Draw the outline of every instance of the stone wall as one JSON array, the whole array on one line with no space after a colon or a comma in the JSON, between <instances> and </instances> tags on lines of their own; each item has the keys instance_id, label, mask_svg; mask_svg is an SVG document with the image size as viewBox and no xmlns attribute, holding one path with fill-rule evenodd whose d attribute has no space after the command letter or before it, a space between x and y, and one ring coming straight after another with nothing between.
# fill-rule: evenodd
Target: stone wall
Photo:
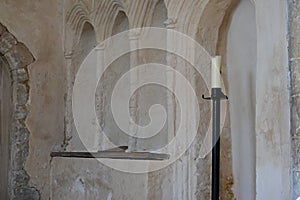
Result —
<instances>
[{"instance_id":1,"label":"stone wall","mask_svg":"<svg viewBox=\"0 0 300 200\"><path fill-rule=\"evenodd\" d=\"M33 187L29 187L29 180L30 178L25 168L25 164L29 153L29 137L30 133L25 123L28 112L29 87L28 83L29 79L28 70L27 66L34 62L34 58L26 46L22 43L17 41L17 40L7 29L7 28L0 23L0 55L4 58L8 65L10 75L12 79L12 118L13 116L9 138L9 148L10 152L9 161L9 181L8 185L9 191L9 199L39 199L39 192Z\"/></svg>"},{"instance_id":2,"label":"stone wall","mask_svg":"<svg viewBox=\"0 0 300 200\"><path fill-rule=\"evenodd\" d=\"M291 172L292 178L291 176L292 188L292 199L297 199L300 195L300 158L299 154L300 148L300 134L299 130L300 124L300 112L299 108L300 98L300 84L299 80L300 74L299 75L300 67L299 69L300 63L300 30L299 25L300 21L299 17L300 11L300 1L296 0L297 1L288 1L289 5L289 59L290 67L291 89L290 93L291 97L291 139L292 143L291 145L292 161Z\"/></svg>"},{"instance_id":3,"label":"stone wall","mask_svg":"<svg viewBox=\"0 0 300 200\"><path fill-rule=\"evenodd\" d=\"M19 199L37 199L39 193L41 199L48 199L50 195L49 185L50 164L50 153L53 149L57 150L61 148L64 132L64 104L65 82L62 37L62 13L63 1L1 1L0 12L0 22L5 25L13 37L2 42L0 46L6 50L9 48L11 53L7 57L7 62L15 69L14 74L17 75L15 79L15 91L14 98L20 102L19 113L15 115L18 119L16 122L14 133L16 143L13 144L21 149L17 152L13 152L14 156L11 158L19 157L18 159L14 159L16 166L19 170L13 171L18 179L11 179L19 184L16 190ZM6 43L14 45L7 47ZM32 188L37 187L39 192ZM22 52L19 56L17 52ZM36 61L32 62L34 57Z\"/></svg>"},{"instance_id":4,"label":"stone wall","mask_svg":"<svg viewBox=\"0 0 300 200\"><path fill-rule=\"evenodd\" d=\"M83 164L81 160L59 159L51 160L49 152L76 148L77 142L71 147L72 133L70 123L71 110L68 103L71 99L73 69L72 60L76 52L86 22L94 29L96 42L98 43L111 36L115 18L120 10L128 16L129 28L143 27L151 24L153 10L157 1L103 0L75 0L31 1L3 0L0 7L0 20L9 30L0 27L0 50L12 69L13 86L15 106L14 120L12 155L13 164L12 185L16 198L48 199L67 198L66 194L73 198L70 189L74 189L75 193L84 196L92 187L95 196L101 195L105 198L128 199L137 198L128 193L130 181L137 181L141 199L210 199L210 157L203 158L199 157L199 146L197 142L202 140L201 135L187 152L174 164L160 171L141 175L130 175L113 171L97 164L93 161L88 161ZM257 41L256 106L255 114L256 154L255 166L256 174L256 199L289 199L290 139L288 73L288 66L286 29L287 25L286 1L275 0L271 3L264 0L256 0L254 3L256 15ZM226 53L226 34L231 14L238 2L233 0L164 0L167 11L167 18L165 22L166 28L186 33L206 48L211 55ZM222 163L224 167L222 173L222 194L225 199L233 199L231 188L233 182L231 152L230 120L227 118L222 139ZM298 2L293 0L290 4L291 34L290 49L292 80L297 81L298 44L297 35L297 14ZM292 107L293 119L292 123L294 158L294 195L298 194L298 173L297 144L298 116L297 106ZM197 96L209 93L201 78L195 77L191 71L185 75L197 85ZM183 59L167 54L167 63L180 71L188 65ZM297 84L292 84L292 95L294 106L298 102ZM229 77L225 65L224 76L226 89L228 87ZM167 124L171 130L176 128L176 123ZM209 113L208 106L204 103L204 112ZM93 180L90 171L95 175L97 180ZM96 189L103 191L100 195ZM89 45L93 45L94 39ZM201 126L199 132L203 131Z\"/></svg>"},{"instance_id":5,"label":"stone wall","mask_svg":"<svg viewBox=\"0 0 300 200\"><path fill-rule=\"evenodd\" d=\"M218 33L224 17L230 11L229 7L234 2L229 0L220 2L216 1L206 1L191 0L187 1L118 1L114 2L108 1L97 2L89 1L67 1L66 7L65 36L67 71L68 88L67 105L71 105L72 83L78 67L74 60L82 34L81 30L85 23L90 23L94 29L98 44L115 33L113 24L122 11L129 22L129 28L138 28L152 25L160 27L164 27L185 33L193 38L207 49L212 55L216 54L218 43ZM189 150L177 161L173 165L159 171L139 176L132 174L129 179L126 174L107 171L112 177L118 176L119 182L127 182L132 179L141 181L146 180L148 185L146 191L143 185L141 191L147 192L146 198L151 199L155 198L178 199L208 199L210 195L210 156L203 158L199 157L200 144L203 140L203 136L206 132L209 118L209 102L203 102L200 95L209 93L204 81L196 72L190 64L178 56L174 55L164 55L164 52L144 50L131 55L130 64L139 64L154 60L160 63L167 64L179 71L195 86L201 108L201 114L206 117L201 118L201 126L198 130L199 134ZM138 98L142 103L130 105L133 109L137 108L146 114L139 113L147 116L148 110L143 110L143 105L147 108L156 100L161 99L159 103L175 107L173 113L169 111L173 109L168 107L168 134L173 135L180 121L178 109L173 101L164 102L166 98L161 98L167 95L162 91L150 94L144 93L150 88L143 88ZM230 150L230 132L227 127L227 135L222 139L224 143L222 156L223 164L228 169L222 173L222 185L228 185L222 188L222 193L227 194L228 198L233 195L231 189L232 179L232 174ZM80 150L84 149L76 141L78 137L75 128L66 128L66 142L71 145L65 147L69 150ZM138 143L139 149L148 150L165 143L164 139L158 137L150 142ZM72 120L71 111L66 110L66 127L72 127ZM116 134L119 130L111 127L108 131L116 135L114 140L127 141ZM55 160L56 164L60 166L68 166L71 161L62 158L59 162ZM114 79L111 75L104 87L108 89L113 87ZM113 196L118 195L122 190L111 188ZM105 118L108 112L102 108L102 116L100 108L99 116ZM134 37L138 38L138 34L130 39L131 45L135 45ZM101 149L107 145L100 142L97 147ZM166 44L177 43L170 39L166 39ZM111 73L115 75L122 72L127 65L117 72ZM53 179L57 180L58 176L53 171ZM67 188L70 182L64 182L63 186ZM92 140L90 149L95 149L94 144ZM113 181L109 179L108 185L114 185ZM106 125L113 120L106 118ZM160 184L165 184L164 188L157 188ZM192 130L194 126L188 126L187 130ZM74 161L74 165L80 165L79 161ZM62 187L54 184L53 188ZM86 187L84 192L91 191ZM143 123L144 119L137 119ZM189 50L192 55L195 51ZM171 184L165 185L170 180ZM101 186L96 187L101 191ZM88 129L87 133L94 129ZM94 141L100 140L95 137ZM193 7L193 12L189 11ZM110 105L106 103L106 108ZM93 172L96 176L98 172ZM121 30L129 29L126 27ZM139 78L143 78L142 74Z\"/></svg>"}]
</instances>

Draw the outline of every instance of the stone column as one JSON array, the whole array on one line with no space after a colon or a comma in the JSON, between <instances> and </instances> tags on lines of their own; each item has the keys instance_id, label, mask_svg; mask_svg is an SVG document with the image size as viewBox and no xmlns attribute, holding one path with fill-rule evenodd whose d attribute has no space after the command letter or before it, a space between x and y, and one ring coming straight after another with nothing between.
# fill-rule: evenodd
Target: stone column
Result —
<instances>
[{"instance_id":1,"label":"stone column","mask_svg":"<svg viewBox=\"0 0 300 200\"><path fill-rule=\"evenodd\" d=\"M291 139L292 145L291 143L292 164L291 168L292 182L292 195L291 199L297 199L300 195L300 159L299 155L300 149L300 92L300 72L299 74L300 68L300 29L299 25L300 21L300 0L290 1L289 10L290 10L289 15L289 34L290 32L289 41L289 57L291 89L291 104L292 102L291 109Z\"/></svg>"},{"instance_id":2,"label":"stone column","mask_svg":"<svg viewBox=\"0 0 300 200\"><path fill-rule=\"evenodd\" d=\"M65 135L63 144L65 149L71 147L68 147L70 141L72 137L73 128L74 122L73 124L72 113L72 91L74 80L74 72L72 66L73 51L70 52L65 54L66 70L66 80L67 82L66 100L65 104L66 108L65 117Z\"/></svg>"},{"instance_id":3,"label":"stone column","mask_svg":"<svg viewBox=\"0 0 300 200\"><path fill-rule=\"evenodd\" d=\"M167 120L168 126L167 130L168 132L168 141L171 141L172 139L175 135L175 118L176 102L173 95L167 95L167 110L168 122ZM167 85L168 87L174 89L175 80L174 82L175 75L174 72L171 70L167 70L166 73L167 81ZM169 52L167 52L167 56L166 61L167 59L167 65L172 68L175 69L177 64L176 55L173 54ZM171 32L168 32L167 37L167 49L175 49L174 44L176 44L175 40L176 40ZM172 19L168 19L168 20L164 22L165 25L167 29L171 30L175 29L176 25L176 21Z\"/></svg>"},{"instance_id":4,"label":"stone column","mask_svg":"<svg viewBox=\"0 0 300 200\"><path fill-rule=\"evenodd\" d=\"M102 131L104 127L104 115L105 109L104 111L105 106L104 103L105 103L103 99L104 97L103 82L101 85L101 77L103 74L105 60L104 49L105 51L105 46L103 43L102 45L98 45L95 49L97 56L96 71L98 82L95 99L96 101L96 109L97 119L100 126L100 130L98 130L96 137L96 139L98 142L98 150L105 150L106 146L105 147L106 144L103 139L103 136L104 132ZM99 87L100 84L100 89Z\"/></svg>"},{"instance_id":5,"label":"stone column","mask_svg":"<svg viewBox=\"0 0 300 200\"><path fill-rule=\"evenodd\" d=\"M186 199L184 194L186 190L185 188L187 183L183 177L187 176L185 164L186 164L186 158L181 158L181 162L176 161L172 168L172 174L174 181L173 187L172 185L173 190L172 199L177 200L182 199ZM180 123L176 117L178 113L177 107L176 103L175 99L173 95L168 95L167 97L168 131L168 140L171 141L176 135L176 127L177 123ZM176 74L174 74L174 71L168 70L166 72L167 79L167 83L168 87L172 88L173 92L175 92L177 88L176 83ZM181 41L176 41L177 37L175 39L173 33L168 31L167 38L167 49L174 50L177 48L180 48L178 44ZM178 61L176 55L175 55L167 51L167 64L175 70L177 70ZM176 20L171 18L165 21L166 29L171 30L176 29ZM177 149L170 149L170 152L177 153Z\"/></svg>"},{"instance_id":6,"label":"stone column","mask_svg":"<svg viewBox=\"0 0 300 200\"><path fill-rule=\"evenodd\" d=\"M129 130L131 134L132 135L137 136L138 131L136 128L135 124L139 123L138 122L138 93L136 93L136 95L131 97L129 108L129 109L131 120L129 123ZM135 49L138 49L139 43L138 41L139 39L140 32L136 30L131 30L129 34L129 39L130 47L131 51ZM139 62L138 59L138 51L135 51L130 53L130 69L132 69L137 66ZM139 78L139 74L137 73L130 73L130 92L132 92L138 82ZM137 139L130 139L129 144L128 151L137 151Z\"/></svg>"}]
</instances>

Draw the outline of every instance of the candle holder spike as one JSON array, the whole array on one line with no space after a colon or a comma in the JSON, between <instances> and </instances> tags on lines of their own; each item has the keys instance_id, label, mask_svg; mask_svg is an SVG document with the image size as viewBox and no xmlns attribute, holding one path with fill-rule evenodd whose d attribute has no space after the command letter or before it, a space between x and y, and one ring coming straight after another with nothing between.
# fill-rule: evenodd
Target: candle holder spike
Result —
<instances>
[{"instance_id":1,"label":"candle holder spike","mask_svg":"<svg viewBox=\"0 0 300 200\"><path fill-rule=\"evenodd\" d=\"M221 99L219 100L229 100L229 97L226 95L222 93L221 93L219 98ZM212 97L205 97L204 93L203 95L202 93L202 99L207 100L212 100Z\"/></svg>"}]
</instances>

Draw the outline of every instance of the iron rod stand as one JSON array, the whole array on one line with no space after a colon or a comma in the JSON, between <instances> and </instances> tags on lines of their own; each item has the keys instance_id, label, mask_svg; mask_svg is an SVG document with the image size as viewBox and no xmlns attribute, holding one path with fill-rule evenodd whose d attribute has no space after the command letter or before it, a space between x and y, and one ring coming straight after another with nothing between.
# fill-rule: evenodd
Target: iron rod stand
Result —
<instances>
[{"instance_id":1,"label":"iron rod stand","mask_svg":"<svg viewBox=\"0 0 300 200\"><path fill-rule=\"evenodd\" d=\"M223 99L228 99L228 97L222 93L222 92L221 88L212 88L211 95L211 97L205 98L203 94L203 99L212 100L213 102L213 124L212 129L213 127L212 136L212 148L213 146L212 153L212 179L211 196L211 200L219 200L219 192L220 172L220 111L220 101Z\"/></svg>"}]
</instances>

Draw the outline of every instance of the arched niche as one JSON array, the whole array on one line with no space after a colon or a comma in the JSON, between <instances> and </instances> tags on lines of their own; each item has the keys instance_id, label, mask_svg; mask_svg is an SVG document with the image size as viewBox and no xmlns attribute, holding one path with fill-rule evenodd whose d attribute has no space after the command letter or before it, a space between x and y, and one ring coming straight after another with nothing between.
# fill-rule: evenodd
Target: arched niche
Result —
<instances>
[{"instance_id":1,"label":"arched niche","mask_svg":"<svg viewBox=\"0 0 300 200\"><path fill-rule=\"evenodd\" d=\"M163 28L165 27L164 23L167 19L168 18L168 14L166 6L164 0L158 0L154 8L150 26L153 27L158 27Z\"/></svg>"},{"instance_id":2,"label":"arched niche","mask_svg":"<svg viewBox=\"0 0 300 200\"><path fill-rule=\"evenodd\" d=\"M75 80L77 73L82 63L88 54L94 49L97 44L96 36L94 28L92 24L88 22L85 22L82 27L81 33L78 41L73 47L73 53L71 62L71 66L69 66L68 73L68 97L66 104L67 108L66 131L67 138L64 142L68 150L75 150L77 151L82 150L86 150L80 139L73 121L72 108L72 102L73 84Z\"/></svg>"},{"instance_id":3,"label":"arched niche","mask_svg":"<svg viewBox=\"0 0 300 200\"><path fill-rule=\"evenodd\" d=\"M130 137L121 130L116 123L112 114L111 105L111 97L115 86L117 82L124 74L130 70L130 54L126 54L121 56L111 63L106 69L102 75L98 84L97 89L97 109L97 114L98 120L102 129L113 145L118 146L128 146L130 139ZM123 34L119 36L115 36L118 34L129 30L129 20L125 12L121 10L119 10L114 19L113 24L110 31L112 36L119 37L126 37L121 40L125 43L116 44L125 47L129 49L129 34ZM99 148L103 150L110 148L109 144L104 144L100 137ZM130 81L128 78L128 84L124 90L124 92L130 92ZM105 55L102 56L102 58L105 59ZM115 42L115 40L111 40L111 42Z\"/></svg>"},{"instance_id":4,"label":"arched niche","mask_svg":"<svg viewBox=\"0 0 300 200\"><path fill-rule=\"evenodd\" d=\"M129 22L128 18L125 13L126 12L120 11L119 11L115 19L112 29L112 36L122 32L125 31L127 31L129 28Z\"/></svg>"},{"instance_id":5,"label":"arched niche","mask_svg":"<svg viewBox=\"0 0 300 200\"><path fill-rule=\"evenodd\" d=\"M234 194L237 199L255 199L256 193L255 185L256 181L256 135L255 131L256 109L256 76L257 54L257 41L256 18L255 8L250 0L241 0L237 7L233 12L229 25L227 36L226 61L228 77L228 90L230 101L229 107L230 113L230 123L232 142L233 169L234 181Z\"/></svg>"},{"instance_id":6,"label":"arched niche","mask_svg":"<svg viewBox=\"0 0 300 200\"><path fill-rule=\"evenodd\" d=\"M138 114L138 122L141 126L145 126L151 123L149 115L149 111L152 105L157 104L162 105L167 114L167 95L173 95L164 87L159 85L153 84L149 84L142 87L137 91L139 108ZM147 151L151 150L154 151L164 146L168 143L168 124L166 120L163 128L155 135L149 138L143 139L139 139L137 142L137 150L143 150ZM145 26L160 28L166 28L164 23L167 19L167 15L168 11L165 4L164 0L158 0L152 9L148 16L150 19L144 19L150 23ZM138 64L157 63L167 65L166 56L167 58L167 52L161 50L155 49L142 49L137 51L138 55ZM163 36L165 37L158 38L162 44L167 45L167 35ZM151 73L150 68L148 72L147 66L141 74L141 80L143 77L143 73ZM154 118L158 118L161 113L158 113L153 115ZM162 71L162 72L166 77L166 71ZM166 82L165 85L167 85L167 77L165 78Z\"/></svg>"},{"instance_id":7,"label":"arched niche","mask_svg":"<svg viewBox=\"0 0 300 200\"><path fill-rule=\"evenodd\" d=\"M79 42L75 45L74 49L73 66L75 67L75 71L79 70L78 69L78 68L85 58L91 51L92 49L96 47L97 43L94 28L89 22L85 22L83 26Z\"/></svg>"}]
</instances>

